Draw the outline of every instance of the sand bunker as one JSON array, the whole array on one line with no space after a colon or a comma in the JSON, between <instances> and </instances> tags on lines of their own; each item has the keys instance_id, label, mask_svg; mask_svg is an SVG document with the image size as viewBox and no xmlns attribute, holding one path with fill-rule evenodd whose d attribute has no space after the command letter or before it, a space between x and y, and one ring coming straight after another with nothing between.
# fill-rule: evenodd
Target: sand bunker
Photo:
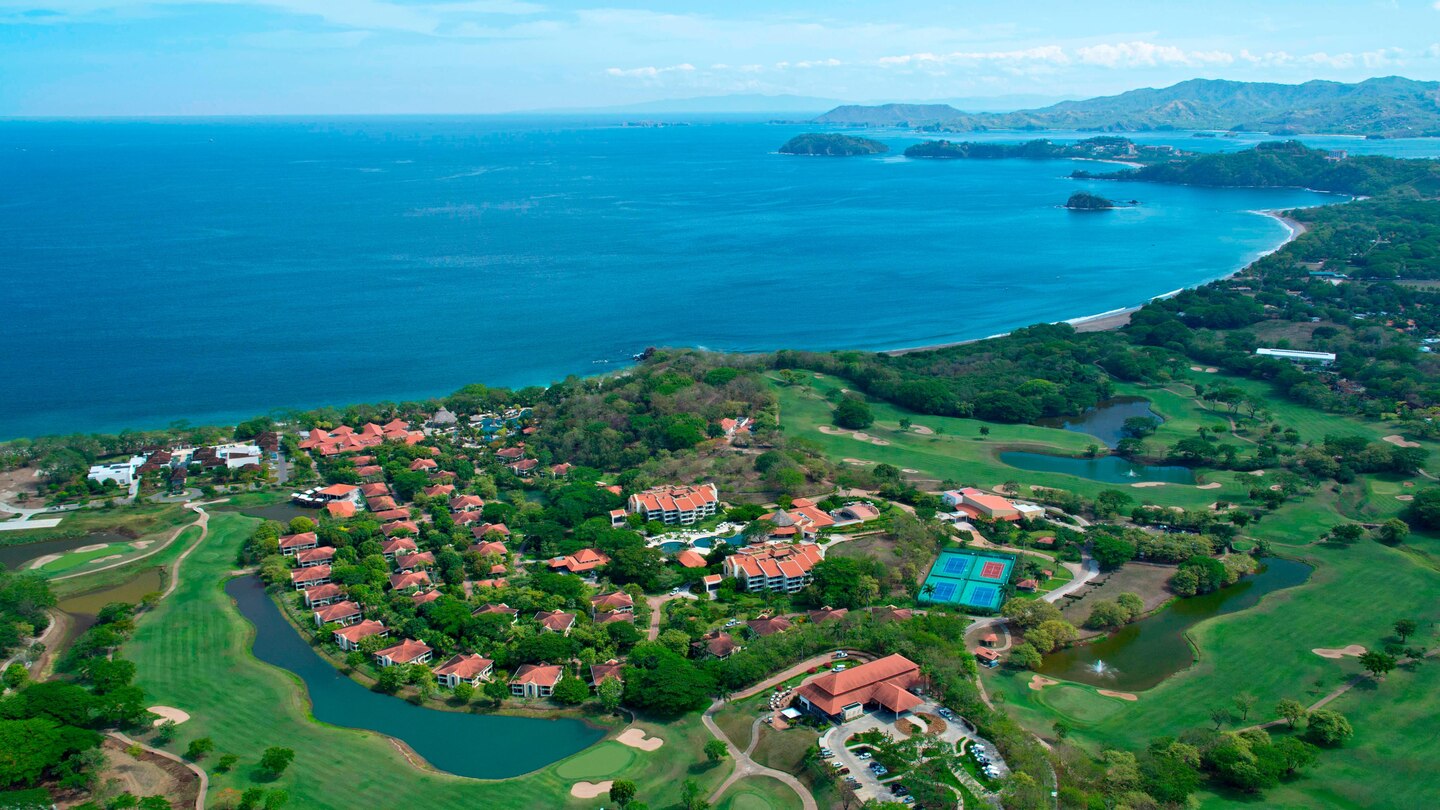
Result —
<instances>
[{"instance_id":1,"label":"sand bunker","mask_svg":"<svg viewBox=\"0 0 1440 810\"><path fill-rule=\"evenodd\" d=\"M1260 477L1265 475L1265 470L1256 470L1248 473L1253 476Z\"/></svg>"},{"instance_id":2,"label":"sand bunker","mask_svg":"<svg viewBox=\"0 0 1440 810\"><path fill-rule=\"evenodd\" d=\"M647 737L645 732L638 728L630 728L621 733L616 740L622 744L646 751L653 751L659 749L664 743L664 739L657 737Z\"/></svg>"},{"instance_id":3,"label":"sand bunker","mask_svg":"<svg viewBox=\"0 0 1440 810\"><path fill-rule=\"evenodd\" d=\"M131 542L130 546L136 549L144 549L150 546L155 541L149 540L138 540Z\"/></svg>"},{"instance_id":4,"label":"sand bunker","mask_svg":"<svg viewBox=\"0 0 1440 810\"><path fill-rule=\"evenodd\" d=\"M93 565L123 558L123 555L118 554L114 555L110 555L102 557L89 561L89 564Z\"/></svg>"},{"instance_id":5,"label":"sand bunker","mask_svg":"<svg viewBox=\"0 0 1440 810\"><path fill-rule=\"evenodd\" d=\"M1166 485L1165 482L1140 482L1129 485L1135 488L1140 488L1161 487Z\"/></svg>"},{"instance_id":6,"label":"sand bunker","mask_svg":"<svg viewBox=\"0 0 1440 810\"><path fill-rule=\"evenodd\" d=\"M1422 446L1418 442L1408 441L1398 434L1386 435L1382 440L1399 447L1408 448L1413 448Z\"/></svg>"},{"instance_id":7,"label":"sand bunker","mask_svg":"<svg viewBox=\"0 0 1440 810\"><path fill-rule=\"evenodd\" d=\"M868 465L875 464L875 462L854 458L843 458L844 463L852 465Z\"/></svg>"},{"instance_id":8,"label":"sand bunker","mask_svg":"<svg viewBox=\"0 0 1440 810\"><path fill-rule=\"evenodd\" d=\"M1332 659L1340 659L1347 656L1358 657L1368 651L1363 645L1353 644L1342 648L1318 648L1312 649L1313 653L1323 658Z\"/></svg>"},{"instance_id":9,"label":"sand bunker","mask_svg":"<svg viewBox=\"0 0 1440 810\"><path fill-rule=\"evenodd\" d=\"M902 472L909 474L917 474L920 472L918 469L908 468L903 468Z\"/></svg>"},{"instance_id":10,"label":"sand bunker","mask_svg":"<svg viewBox=\"0 0 1440 810\"><path fill-rule=\"evenodd\" d=\"M1414 500L1414 496L1406 494L1403 494L1395 496L1396 500L1404 502L1409 502Z\"/></svg>"},{"instance_id":11,"label":"sand bunker","mask_svg":"<svg viewBox=\"0 0 1440 810\"><path fill-rule=\"evenodd\" d=\"M1109 690L1097 690L1099 695L1130 701L1138 701L1138 696L1132 693Z\"/></svg>"},{"instance_id":12,"label":"sand bunker","mask_svg":"<svg viewBox=\"0 0 1440 810\"><path fill-rule=\"evenodd\" d=\"M823 434L830 435L847 435L851 433L851 431L839 429L829 425L820 425L816 429Z\"/></svg>"},{"instance_id":13,"label":"sand bunker","mask_svg":"<svg viewBox=\"0 0 1440 810\"><path fill-rule=\"evenodd\" d=\"M150 712L160 716L152 724L158 727L167 721L171 721L177 724L184 723L190 719L190 715L186 712L177 708L157 705L148 708L149 713Z\"/></svg>"},{"instance_id":14,"label":"sand bunker","mask_svg":"<svg viewBox=\"0 0 1440 810\"><path fill-rule=\"evenodd\" d=\"M94 544L78 547L72 550L72 553L86 553L101 550L107 548L109 544L103 543L98 544Z\"/></svg>"},{"instance_id":15,"label":"sand bunker","mask_svg":"<svg viewBox=\"0 0 1440 810\"><path fill-rule=\"evenodd\" d=\"M934 435L934 430L928 427L917 425L912 425L911 430L916 433L923 435Z\"/></svg>"},{"instance_id":16,"label":"sand bunker","mask_svg":"<svg viewBox=\"0 0 1440 810\"><path fill-rule=\"evenodd\" d=\"M1279 484L1274 484L1276 485L1271 485L1267 488L1271 491L1280 491L1284 488Z\"/></svg>"},{"instance_id":17,"label":"sand bunker","mask_svg":"<svg viewBox=\"0 0 1440 810\"><path fill-rule=\"evenodd\" d=\"M1205 484L1201 485L1197 485L1197 489L1205 490L1209 490L1221 488L1222 484L1218 482L1212 482Z\"/></svg>"},{"instance_id":18,"label":"sand bunker","mask_svg":"<svg viewBox=\"0 0 1440 810\"><path fill-rule=\"evenodd\" d=\"M607 795L613 783L613 779L595 783L584 781L577 782L572 787L570 792L573 797L584 799L592 799Z\"/></svg>"},{"instance_id":19,"label":"sand bunker","mask_svg":"<svg viewBox=\"0 0 1440 810\"><path fill-rule=\"evenodd\" d=\"M1048 686L1055 685L1059 682L1039 675L1033 675L1028 685L1031 690L1039 691Z\"/></svg>"},{"instance_id":20,"label":"sand bunker","mask_svg":"<svg viewBox=\"0 0 1440 810\"><path fill-rule=\"evenodd\" d=\"M27 567L30 569L38 569L50 563L60 559L62 555L58 554L51 554L39 557L32 561Z\"/></svg>"},{"instance_id":21,"label":"sand bunker","mask_svg":"<svg viewBox=\"0 0 1440 810\"><path fill-rule=\"evenodd\" d=\"M1218 368L1212 367L1190 366L1191 371L1214 374L1218 372Z\"/></svg>"}]
</instances>

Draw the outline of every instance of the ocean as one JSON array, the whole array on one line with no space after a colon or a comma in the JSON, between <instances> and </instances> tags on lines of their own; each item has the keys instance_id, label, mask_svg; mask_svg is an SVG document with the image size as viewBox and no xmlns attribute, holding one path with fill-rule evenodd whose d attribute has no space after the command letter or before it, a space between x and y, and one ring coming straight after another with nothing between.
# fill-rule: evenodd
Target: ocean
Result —
<instances>
[{"instance_id":1,"label":"ocean","mask_svg":"<svg viewBox=\"0 0 1440 810\"><path fill-rule=\"evenodd\" d=\"M895 151L878 158L827 159L778 155L777 146L807 126L681 116L690 126L624 127L618 119L509 117L42 121L0 121L0 379L0 437L238 420L274 409L432 397L472 382L518 386L615 369L647 346L694 346L739 352L782 348L878 350L984 337L1028 324L1100 314L1227 274L1284 240L1285 226L1253 211L1319 204L1337 199L1303 190L1227 190L1071 181L1068 172L1096 164L1067 161L910 161L897 153L921 136L898 130L877 133ZM1078 188L1142 203L1103 214L1076 214L1058 207ZM1202 139L1171 133L1145 137L1197 149L1239 148L1257 139ZM1330 139L1326 145L1419 154L1432 143ZM1030 135L987 133L988 139L1021 140Z\"/></svg>"}]
</instances>

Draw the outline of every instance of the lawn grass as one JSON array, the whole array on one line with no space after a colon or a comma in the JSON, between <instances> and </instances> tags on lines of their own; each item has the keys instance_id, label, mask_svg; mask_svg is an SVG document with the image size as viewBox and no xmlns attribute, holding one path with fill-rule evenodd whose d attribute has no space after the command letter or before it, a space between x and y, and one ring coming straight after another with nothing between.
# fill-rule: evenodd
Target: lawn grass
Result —
<instances>
[{"instance_id":1,"label":"lawn grass","mask_svg":"<svg viewBox=\"0 0 1440 810\"><path fill-rule=\"evenodd\" d=\"M57 559L47 563L34 570L46 576L52 576L71 572L75 569L85 565L91 561L110 556L137 551L129 542L106 544L103 548L84 552L78 552L74 551L65 553Z\"/></svg>"},{"instance_id":2,"label":"lawn grass","mask_svg":"<svg viewBox=\"0 0 1440 810\"><path fill-rule=\"evenodd\" d=\"M803 806L800 799L790 787L773 778L766 776L752 776L741 780L730 788L717 806L717 810L797 810Z\"/></svg>"},{"instance_id":3,"label":"lawn grass","mask_svg":"<svg viewBox=\"0 0 1440 810\"><path fill-rule=\"evenodd\" d=\"M916 472L908 475L934 483L946 480L992 489L1007 481L1063 489L1091 498L1106 489L1124 489L1137 503L1201 509L1217 499L1245 501L1247 491L1229 475L1212 474L1208 480L1220 481L1222 488L1207 490L1181 485L1135 488L1062 474L1021 470L1000 462L999 454L1010 449L1080 457L1098 440L1084 434L1053 428L992 423L976 420L916 414L883 401L869 400L875 423L863 433L890 444L877 445L848 436L820 432L819 427L832 425L832 407L824 394L844 385L843 381L828 376L821 379L807 378L804 385L788 386L772 380L780 402L781 421L787 435L815 442L835 463L844 464L846 458L891 465ZM900 429L901 418L938 432L930 435ZM989 429L989 436L980 436L981 426Z\"/></svg>"},{"instance_id":4,"label":"lawn grass","mask_svg":"<svg viewBox=\"0 0 1440 810\"><path fill-rule=\"evenodd\" d=\"M241 757L240 765L229 774L211 774L212 795L225 789L249 787L259 755L269 745L283 745L296 751L295 764L273 785L288 790L294 807L348 809L386 796L405 796L405 806L513 808L595 806L569 796L572 780L562 777L584 762L585 768L614 767L620 753L607 750L616 743L601 743L598 758L594 747L524 777L494 781L473 780L416 769L384 736L323 725L312 718L299 680L254 658L249 648L253 631L221 589L241 544L259 520L234 513L212 514L208 539L186 560L177 590L156 609L142 617L136 634L123 653L138 664L138 682L154 703L184 708L193 718L181 726L169 750L182 751L191 739L209 735L217 748L206 764L229 752ZM730 768L706 765L702 747L709 736L695 714L670 723L638 723L648 734L663 737L666 745L654 752L633 751L633 760L605 777L633 779L652 808L678 803L684 780L695 779L707 790L713 789ZM496 740L492 751L475 751L476 756L503 756L505 741Z\"/></svg>"},{"instance_id":5,"label":"lawn grass","mask_svg":"<svg viewBox=\"0 0 1440 810\"><path fill-rule=\"evenodd\" d=\"M763 724L760 729L760 739L751 757L759 763L768 767L788 773L798 774L802 771L804 757L807 751L818 742L818 734L812 729L803 726L780 730L776 730Z\"/></svg>"},{"instance_id":6,"label":"lawn grass","mask_svg":"<svg viewBox=\"0 0 1440 810\"><path fill-rule=\"evenodd\" d=\"M54 527L0 532L0 545L17 545L102 532L112 532L133 538L162 533L194 520L194 514L178 504L140 504L136 505L98 509L86 509L40 516L62 518L60 524Z\"/></svg>"}]
</instances>

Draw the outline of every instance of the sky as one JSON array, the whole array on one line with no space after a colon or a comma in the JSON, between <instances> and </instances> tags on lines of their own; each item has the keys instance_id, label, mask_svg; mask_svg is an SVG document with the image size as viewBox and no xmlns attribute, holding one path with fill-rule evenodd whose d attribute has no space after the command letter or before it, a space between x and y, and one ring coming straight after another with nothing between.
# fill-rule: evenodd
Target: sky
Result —
<instances>
[{"instance_id":1,"label":"sky","mask_svg":"<svg viewBox=\"0 0 1440 810\"><path fill-rule=\"evenodd\" d=\"M1294 83L1317 78L1348 81L1386 75L1440 80L1440 0L1229 0L1125 2L1054 0L944 2L821 0L676 0L667 3L614 0L0 0L0 116L106 116L304 114L463 114L624 105L660 99L731 94L792 94L868 102L1004 96L1090 97L1199 77Z\"/></svg>"}]
</instances>

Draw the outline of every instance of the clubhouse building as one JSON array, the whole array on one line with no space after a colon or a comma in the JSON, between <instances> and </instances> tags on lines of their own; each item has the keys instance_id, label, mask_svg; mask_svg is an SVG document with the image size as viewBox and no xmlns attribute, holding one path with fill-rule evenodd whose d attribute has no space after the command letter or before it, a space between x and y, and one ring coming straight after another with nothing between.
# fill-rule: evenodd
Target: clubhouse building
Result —
<instances>
[{"instance_id":1,"label":"clubhouse building","mask_svg":"<svg viewBox=\"0 0 1440 810\"><path fill-rule=\"evenodd\" d=\"M897 653L856 667L823 675L799 687L796 692L795 702L802 709L837 723L853 720L871 709L884 709L897 717L921 705L923 701L910 691L922 683L919 665Z\"/></svg>"}]
</instances>

